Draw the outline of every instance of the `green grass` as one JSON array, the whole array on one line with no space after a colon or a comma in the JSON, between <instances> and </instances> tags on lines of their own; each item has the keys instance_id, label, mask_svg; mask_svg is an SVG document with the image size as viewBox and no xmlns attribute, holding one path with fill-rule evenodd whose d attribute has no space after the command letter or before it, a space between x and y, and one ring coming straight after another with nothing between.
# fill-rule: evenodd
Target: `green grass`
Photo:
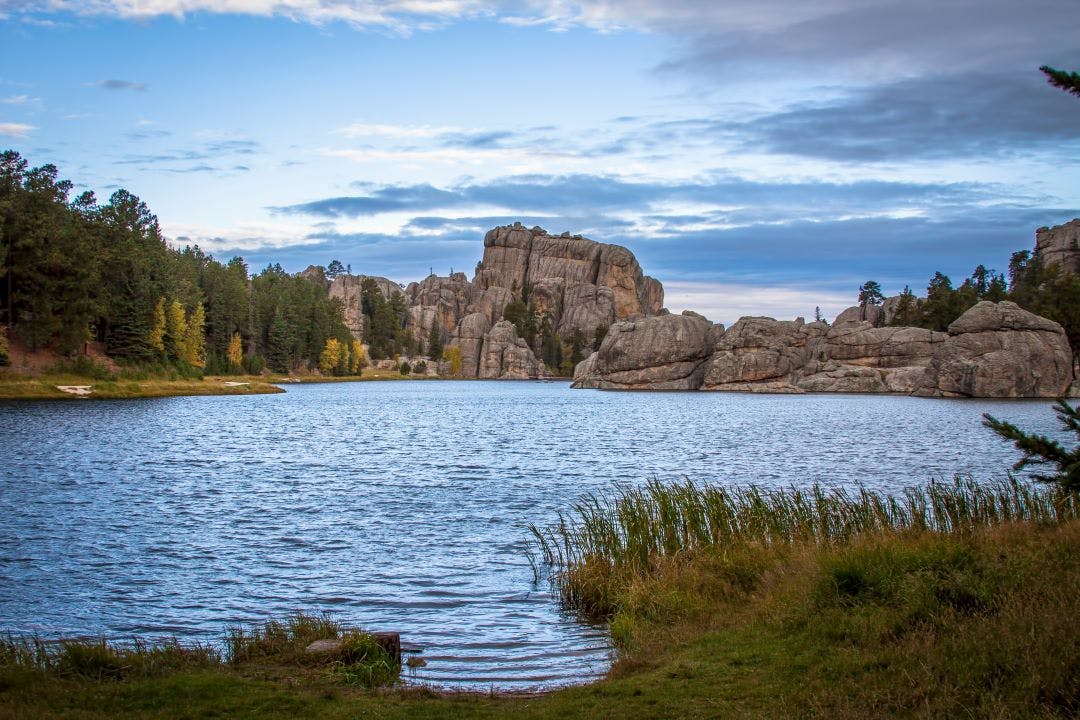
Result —
<instances>
[{"instance_id":1,"label":"green grass","mask_svg":"<svg viewBox=\"0 0 1080 720\"><path fill-rule=\"evenodd\" d=\"M659 488L636 490L639 515L664 524L633 542L651 546L651 555L624 562L620 586L609 586L611 626L620 648L610 676L601 682L536 696L443 693L412 687L370 688L364 678L341 672L335 662L311 665L297 650L315 635L346 632L328 617L300 615L232 632L220 658L176 660L118 676L94 670L113 667L109 658L77 662L80 672L62 673L0 653L0 718L579 718L617 720L624 718L1073 718L1080 715L1080 531L1075 497L1053 496L1017 482L983 490L959 481L918 489L897 498L812 492L799 501L790 493L729 492L728 523L693 524L690 499L706 497L711 489L675 487L684 499L661 507ZM589 562L569 531L578 524L564 519L567 534L548 535L566 542L562 557ZM616 517L617 497L581 505Z\"/></svg>"},{"instance_id":2,"label":"green grass","mask_svg":"<svg viewBox=\"0 0 1080 720\"><path fill-rule=\"evenodd\" d=\"M566 607L594 618L608 618L618 610L623 592L673 558L707 548L738 549L748 545L764 549L799 544L842 544L858 537L881 533L915 532L964 533L995 524L1024 521L1043 522L1076 517L1080 508L1076 496L1042 490L1013 478L987 487L957 476L952 482L935 482L892 496L861 489L857 492L821 488L769 490L752 487L730 489L685 481L669 485L655 479L640 487L626 488L609 497L589 493L552 527L530 526L535 548L534 567L539 575L546 568Z\"/></svg>"}]
</instances>

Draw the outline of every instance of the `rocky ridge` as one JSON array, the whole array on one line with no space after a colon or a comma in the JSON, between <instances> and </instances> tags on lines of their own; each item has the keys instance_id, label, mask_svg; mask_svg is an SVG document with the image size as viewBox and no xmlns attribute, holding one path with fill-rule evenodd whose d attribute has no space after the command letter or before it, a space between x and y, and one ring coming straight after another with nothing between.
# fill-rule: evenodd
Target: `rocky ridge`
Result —
<instances>
[{"instance_id":1,"label":"rocky ridge","mask_svg":"<svg viewBox=\"0 0 1080 720\"><path fill-rule=\"evenodd\" d=\"M404 286L385 278L375 277L377 288L387 300L399 292L407 308L406 327L417 342L425 342L435 327L447 344L462 349L462 376L498 379L526 379L546 376L546 370L525 339L518 337L515 326L502 318L507 304L527 300L534 310L547 316L556 332L564 338L576 332L591 340L598 328L609 326L619 320L658 315L663 309L663 285L644 274L634 255L624 247L600 243L567 232L554 237L540 227L527 228L519 223L492 229L484 237L484 253L471 283L461 271L445 277L434 275ZM365 331L360 288L366 276L339 275L330 282L330 295L343 301L347 326L360 339Z\"/></svg>"},{"instance_id":2,"label":"rocky ridge","mask_svg":"<svg viewBox=\"0 0 1080 720\"><path fill-rule=\"evenodd\" d=\"M983 301L971 308L941 333L912 327L874 327L870 321L851 319L829 326L822 322L780 321L763 317L743 317L728 330L697 317L665 315L612 325L599 350L576 367L573 386L581 388L773 392L838 392L887 393L943 397L1051 397L1065 394L1073 380L1072 353L1062 326L1024 310L1013 303Z\"/></svg>"}]
</instances>

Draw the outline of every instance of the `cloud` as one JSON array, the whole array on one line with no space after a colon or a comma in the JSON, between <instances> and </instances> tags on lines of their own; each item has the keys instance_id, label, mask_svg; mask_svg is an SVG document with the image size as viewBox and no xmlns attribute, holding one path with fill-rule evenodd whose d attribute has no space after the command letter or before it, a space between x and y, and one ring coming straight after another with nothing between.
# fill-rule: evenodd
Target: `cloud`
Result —
<instances>
[{"instance_id":1,"label":"cloud","mask_svg":"<svg viewBox=\"0 0 1080 720\"><path fill-rule=\"evenodd\" d=\"M757 118L740 128L748 147L764 145L768 151L850 162L962 157L998 157L1042 149L1080 156L1080 125L1075 100L1064 93L1050 91L1034 72L1021 74L1009 73L971 73L960 75L923 77L855 91L838 100L821 104L804 104Z\"/></svg>"},{"instance_id":2,"label":"cloud","mask_svg":"<svg viewBox=\"0 0 1080 720\"><path fill-rule=\"evenodd\" d=\"M335 197L272 209L284 215L310 215L329 218L369 217L388 212L404 211L420 215L466 207L499 208L511 213L541 215L587 215L629 213L645 219L663 234L663 227L691 223L723 227L773 221L779 218L828 219L858 215L912 215L926 212L928 208L943 208L968 205L996 197L998 190L992 186L966 183L945 184L866 181L847 183L813 182L762 182L727 176L683 182L636 181L600 175L517 175L438 188L428 184L379 186L368 184L357 185L363 194Z\"/></svg>"},{"instance_id":3,"label":"cloud","mask_svg":"<svg viewBox=\"0 0 1080 720\"><path fill-rule=\"evenodd\" d=\"M802 285L751 285L734 282L708 282L672 281L664 284L666 306L674 313L690 310L700 313L714 322L722 323L729 327L741 317L762 315L783 320L792 320L800 316L809 321L813 321L815 308L820 308L823 317L832 318L854 303L851 294L832 289Z\"/></svg>"},{"instance_id":4,"label":"cloud","mask_svg":"<svg viewBox=\"0 0 1080 720\"><path fill-rule=\"evenodd\" d=\"M101 89L116 91L126 91L124 90L144 92L149 89L148 85L140 82L118 79L107 79L92 82L85 84L89 87L95 87Z\"/></svg>"},{"instance_id":5,"label":"cloud","mask_svg":"<svg viewBox=\"0 0 1080 720\"><path fill-rule=\"evenodd\" d=\"M228 156L240 156L247 157L257 154L261 148L261 144L255 140L238 138L210 140L197 149L176 149L155 153L129 154L113 162L123 165L135 165L175 173L212 172L219 170L205 161L216 161ZM158 130L136 130L128 133L129 139L153 139L172 135L168 131ZM182 163L182 167L175 166Z\"/></svg>"},{"instance_id":6,"label":"cloud","mask_svg":"<svg viewBox=\"0 0 1080 720\"><path fill-rule=\"evenodd\" d=\"M34 97L24 94L5 97L7 98L0 99L0 103L8 105L28 105L40 103L41 99L37 97Z\"/></svg>"},{"instance_id":7,"label":"cloud","mask_svg":"<svg viewBox=\"0 0 1080 720\"><path fill-rule=\"evenodd\" d=\"M30 133L36 129L36 127L28 124L9 122L0 123L0 135L9 136L19 138L25 138L29 137Z\"/></svg>"},{"instance_id":8,"label":"cloud","mask_svg":"<svg viewBox=\"0 0 1080 720\"><path fill-rule=\"evenodd\" d=\"M129 19L145 19L162 16L186 17L200 13L255 15L264 17L275 16L318 25L341 21L359 28L381 28L404 34L416 29L431 29L449 21L462 18L486 16L493 11L488 4L474 0L138 0L30 0L17 3L24 13L45 14L60 12L84 16L102 16Z\"/></svg>"}]
</instances>

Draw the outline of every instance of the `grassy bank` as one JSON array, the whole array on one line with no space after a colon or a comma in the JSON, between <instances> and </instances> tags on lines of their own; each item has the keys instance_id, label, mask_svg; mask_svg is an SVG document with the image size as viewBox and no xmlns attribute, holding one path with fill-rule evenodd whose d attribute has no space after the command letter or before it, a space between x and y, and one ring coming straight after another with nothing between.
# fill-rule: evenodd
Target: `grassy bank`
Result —
<instances>
[{"instance_id":1,"label":"grassy bank","mask_svg":"<svg viewBox=\"0 0 1080 720\"><path fill-rule=\"evenodd\" d=\"M130 399L181 396L243 395L279 393L286 391L277 385L317 383L441 379L436 377L412 375L404 376L393 370L365 369L362 376L280 375L218 376L190 379L155 376L144 373L116 373L88 375L65 372L48 372L32 375L17 374L10 371L0 372L0 400ZM81 396L59 389L62 387L90 387L91 393Z\"/></svg>"},{"instance_id":2,"label":"grassy bank","mask_svg":"<svg viewBox=\"0 0 1080 720\"><path fill-rule=\"evenodd\" d=\"M139 379L109 378L104 379L63 373L32 376L0 375L0 400L30 400L119 399L214 395L242 395L279 393L284 391L263 378L221 378L187 379L151 378ZM82 396L63 391L60 387L90 387L90 395Z\"/></svg>"},{"instance_id":3,"label":"grassy bank","mask_svg":"<svg viewBox=\"0 0 1080 720\"><path fill-rule=\"evenodd\" d=\"M829 717L1075 717L1080 710L1080 594L1080 525L1075 498L1045 494L1023 485L1004 484L988 491L950 482L891 499L874 495L726 493L706 488L652 486L611 498L586 500L556 528L540 529L559 586L567 603L609 618L621 651L608 680L539 696L444 695L420 688L368 690L318 666L298 664L285 652L246 656L227 645L222 659L108 679L18 663L8 654L0 665L0 717L452 718ZM595 594L603 604L585 604Z\"/></svg>"}]
</instances>

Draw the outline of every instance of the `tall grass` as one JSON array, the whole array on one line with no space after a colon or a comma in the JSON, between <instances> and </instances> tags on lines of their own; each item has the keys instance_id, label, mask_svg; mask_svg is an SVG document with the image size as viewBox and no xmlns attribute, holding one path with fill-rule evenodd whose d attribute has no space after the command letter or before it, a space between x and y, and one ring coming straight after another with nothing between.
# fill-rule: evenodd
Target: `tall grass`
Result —
<instances>
[{"instance_id":1,"label":"tall grass","mask_svg":"<svg viewBox=\"0 0 1080 720\"><path fill-rule=\"evenodd\" d=\"M530 526L534 548L540 559L533 570L550 569L550 578L567 607L592 616L612 615L617 605L616 593L634 578L645 577L669 559L707 548L841 543L868 533L930 532L961 533L996 524L1025 521L1046 522L1078 517L1080 506L1077 496L1035 487L1010 475L1007 480L985 485L957 475L952 482L934 481L893 496L861 488L856 491L823 488L766 490L753 486L730 489L711 485L699 485L688 479L669 485L654 478L641 487L623 489L612 495L587 494L551 527Z\"/></svg>"},{"instance_id":2,"label":"tall grass","mask_svg":"<svg viewBox=\"0 0 1080 720\"><path fill-rule=\"evenodd\" d=\"M235 626L227 629L223 641L224 652L212 643L185 645L174 639L153 643L135 639L128 643L115 643L102 638L47 640L36 637L0 636L0 686L4 672L15 671L86 680L128 681L192 670L223 671L253 666L302 667L321 672L325 670L333 679L352 685L371 687L394 684L400 675L400 665L367 633L343 626L328 615L297 612L283 619L272 619L251 627ZM315 640L339 640L333 649L317 653L307 652L306 647Z\"/></svg>"},{"instance_id":3,"label":"tall grass","mask_svg":"<svg viewBox=\"0 0 1080 720\"><path fill-rule=\"evenodd\" d=\"M178 671L213 668L220 665L222 655L210 644L181 645L175 638L157 643L150 643L137 639L126 645L110 643L103 638L84 638L49 641L38 638L22 638L9 636L0 640L0 667L19 668L63 677L94 680L128 680L159 676Z\"/></svg>"}]
</instances>

